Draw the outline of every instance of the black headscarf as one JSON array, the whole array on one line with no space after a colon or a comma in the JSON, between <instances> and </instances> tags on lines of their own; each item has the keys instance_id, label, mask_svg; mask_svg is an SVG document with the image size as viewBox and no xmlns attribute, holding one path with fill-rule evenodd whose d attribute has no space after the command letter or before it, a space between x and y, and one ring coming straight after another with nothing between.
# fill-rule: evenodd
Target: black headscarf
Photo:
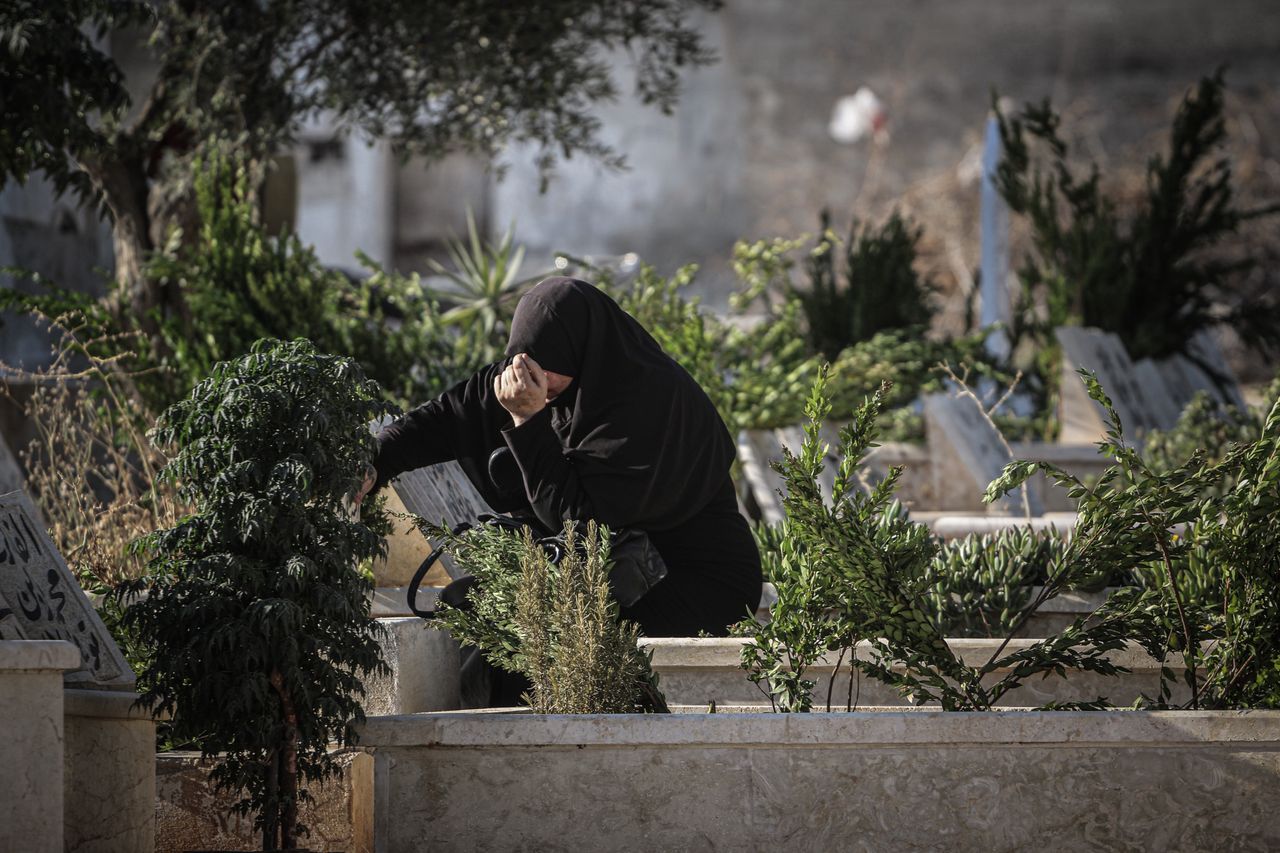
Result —
<instances>
[{"instance_id":1,"label":"black headscarf","mask_svg":"<svg viewBox=\"0 0 1280 853\"><path fill-rule=\"evenodd\" d=\"M647 331L603 292L585 281L561 277L545 279L523 296L516 309L506 353L509 359L522 352L530 355L542 368L575 378L570 387L552 402L552 424L567 458L590 488L592 501L602 519L616 519L628 525L661 529L682 523L703 508L724 482L735 454L732 439L709 398L686 371L667 355Z\"/></svg>"}]
</instances>

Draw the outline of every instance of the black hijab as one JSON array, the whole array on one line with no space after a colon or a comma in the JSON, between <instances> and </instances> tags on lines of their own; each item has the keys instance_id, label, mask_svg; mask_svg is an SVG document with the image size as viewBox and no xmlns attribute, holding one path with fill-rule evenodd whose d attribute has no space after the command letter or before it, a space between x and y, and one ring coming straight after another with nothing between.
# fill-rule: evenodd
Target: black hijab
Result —
<instances>
[{"instance_id":1,"label":"black hijab","mask_svg":"<svg viewBox=\"0 0 1280 853\"><path fill-rule=\"evenodd\" d=\"M602 517L625 520L625 525L658 530L678 525L698 513L723 486L735 452L732 439L709 398L686 371L667 355L647 331L603 292L585 281L559 277L543 280L521 298L515 313L507 349L508 360L521 352L529 354L542 368L573 377L573 383L551 403L551 423L568 459L583 478L593 484L591 499Z\"/></svg>"}]
</instances>

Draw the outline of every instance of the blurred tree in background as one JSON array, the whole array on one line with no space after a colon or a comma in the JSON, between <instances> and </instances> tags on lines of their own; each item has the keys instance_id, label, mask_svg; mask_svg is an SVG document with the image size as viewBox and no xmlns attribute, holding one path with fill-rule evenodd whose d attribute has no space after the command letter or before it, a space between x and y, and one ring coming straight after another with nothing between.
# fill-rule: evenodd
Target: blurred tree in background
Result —
<instances>
[{"instance_id":1,"label":"blurred tree in background","mask_svg":"<svg viewBox=\"0 0 1280 853\"><path fill-rule=\"evenodd\" d=\"M1280 212L1280 204L1243 210L1238 204L1230 160L1225 156L1224 77L1221 71L1200 80L1184 97L1173 120L1166 152L1152 153L1147 162L1145 190L1132 209L1126 209L1106 190L1099 165L1089 164L1082 179L1071 166L1058 115L1048 101L1028 105L1016 115L1005 115L994 102L1005 153L996 177L1000 193L1014 213L1028 218L1033 246L1020 271L1022 294L1011 329L1013 341L1034 340L1041 349L1051 345L1053 328L1064 325L1093 326L1118 334L1134 358L1162 358L1179 353L1195 358L1186 348L1197 333L1221 324L1232 327L1245 343L1269 355L1280 351L1280 303L1274 293L1241 293L1237 283L1257 264L1253 258L1233 259L1214 253L1221 245L1237 240L1242 223Z\"/></svg>"},{"instance_id":2,"label":"blurred tree in background","mask_svg":"<svg viewBox=\"0 0 1280 853\"><path fill-rule=\"evenodd\" d=\"M358 129L389 140L400 153L435 157L457 149L495 157L511 142L533 142L545 180L557 158L582 153L616 167L621 157L598 138L599 123L591 110L618 95L605 55L611 50L627 49L636 67L636 95L667 112L677 100L680 69L713 60L690 19L698 9L716 10L721 0L634 0L622 5L596 0L414 2L410 0L234 0L202 4L183 0L11 0L0 12L0 184L39 172L87 202L102 203L112 215L120 308L153 335L163 315L186 315L181 289L152 280L143 271L147 255L164 244L174 224L193 234L197 224L188 162L204 139L230 136L247 156L260 160L290 141L303 121L324 111L344 130ZM155 75L139 104L132 103L122 70L103 46L114 35L143 39L155 62Z\"/></svg>"}]
</instances>

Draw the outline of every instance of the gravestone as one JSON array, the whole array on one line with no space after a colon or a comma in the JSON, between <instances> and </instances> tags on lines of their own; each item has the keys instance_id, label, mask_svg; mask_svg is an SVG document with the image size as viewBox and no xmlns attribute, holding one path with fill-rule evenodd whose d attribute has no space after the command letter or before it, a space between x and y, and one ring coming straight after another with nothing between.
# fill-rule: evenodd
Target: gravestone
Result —
<instances>
[{"instance_id":1,"label":"gravestone","mask_svg":"<svg viewBox=\"0 0 1280 853\"><path fill-rule=\"evenodd\" d=\"M1180 402L1169 388L1159 364L1149 359L1143 359L1133 363L1133 375L1137 385L1144 391L1148 410L1152 421L1159 425L1159 429L1167 429L1175 424L1183 406L1189 400ZM1128 431L1127 421L1125 427Z\"/></svg>"},{"instance_id":2,"label":"gravestone","mask_svg":"<svg viewBox=\"0 0 1280 853\"><path fill-rule=\"evenodd\" d=\"M82 666L64 676L67 687L133 690L135 677L113 639L42 526L35 506L22 491L0 495L0 640L67 640L80 650Z\"/></svg>"},{"instance_id":3,"label":"gravestone","mask_svg":"<svg viewBox=\"0 0 1280 853\"><path fill-rule=\"evenodd\" d=\"M1021 490L1015 490L993 505L983 504L981 499L989 482L997 478L1012 459L997 431L971 397L930 394L924 398L925 429L933 465L935 493L941 509L969 509L1007 515L1026 515ZM1026 498L1032 515L1041 515L1038 497L1030 492Z\"/></svg>"},{"instance_id":4,"label":"gravestone","mask_svg":"<svg viewBox=\"0 0 1280 853\"><path fill-rule=\"evenodd\" d=\"M1055 332L1063 351L1060 400L1058 416L1061 427L1059 442L1066 444L1087 444L1102 440L1106 430L1105 412L1087 394L1076 369L1082 367L1093 371L1121 418L1126 437L1137 442L1145 432L1171 427L1178 414L1170 403L1172 398L1157 370L1140 370L1135 366L1117 335L1093 328L1060 327Z\"/></svg>"},{"instance_id":5,"label":"gravestone","mask_svg":"<svg viewBox=\"0 0 1280 853\"><path fill-rule=\"evenodd\" d=\"M430 522L451 527L464 522L474 523L480 514L494 514L457 463L448 461L407 472L392 480L391 487L408 511ZM456 579L467 573L458 568L449 554L441 556L441 563L450 578Z\"/></svg>"},{"instance_id":6,"label":"gravestone","mask_svg":"<svg viewBox=\"0 0 1280 853\"><path fill-rule=\"evenodd\" d=\"M781 458L781 445L771 430L745 430L739 433L737 442L738 458L741 464L743 475L761 514L762 520L770 524L780 523L785 517L781 496L785 484L781 476L771 466L771 462Z\"/></svg>"},{"instance_id":7,"label":"gravestone","mask_svg":"<svg viewBox=\"0 0 1280 853\"><path fill-rule=\"evenodd\" d=\"M785 428L743 431L739 435L737 444L738 456L746 480L764 521L771 524L779 523L786 517L782 497L786 490L784 477L772 466L784 459L783 448L795 455L800 455L804 440L804 429L799 426ZM820 432L821 439L827 446L823 468L819 476L819 488L828 504L831 500L838 465L839 435L835 425L824 424Z\"/></svg>"},{"instance_id":8,"label":"gravestone","mask_svg":"<svg viewBox=\"0 0 1280 853\"><path fill-rule=\"evenodd\" d=\"M1220 404L1244 408L1244 401L1234 377L1211 331L1206 329L1194 335L1186 345L1190 356L1178 354L1154 363L1179 411L1183 409L1197 392L1203 391Z\"/></svg>"}]
</instances>

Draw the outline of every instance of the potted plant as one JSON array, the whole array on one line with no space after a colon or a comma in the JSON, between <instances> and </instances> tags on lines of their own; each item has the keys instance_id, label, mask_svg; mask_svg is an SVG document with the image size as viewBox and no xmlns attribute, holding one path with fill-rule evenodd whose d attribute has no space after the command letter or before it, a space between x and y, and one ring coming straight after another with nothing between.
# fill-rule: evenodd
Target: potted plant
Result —
<instances>
[{"instance_id":1,"label":"potted plant","mask_svg":"<svg viewBox=\"0 0 1280 853\"><path fill-rule=\"evenodd\" d=\"M121 589L121 596L145 588L148 595L127 609L124 622L148 651L138 683L143 705L166 716L170 740L193 743L218 762L211 775L217 787L245 793L235 810L255 814L265 850L296 848L299 831L298 805L309 798L305 786L338 773L329 745L353 743L353 724L361 720L362 679L383 666L368 603L369 582L356 565L383 552L386 520L377 505L367 504L363 519L352 518L343 506L376 450L367 424L387 408L353 360L318 353L309 342L262 340L245 357L215 365L211 375L159 418L151 439L177 451L160 476L174 482L194 513L138 542L149 559L148 577Z\"/></svg>"}]
</instances>

